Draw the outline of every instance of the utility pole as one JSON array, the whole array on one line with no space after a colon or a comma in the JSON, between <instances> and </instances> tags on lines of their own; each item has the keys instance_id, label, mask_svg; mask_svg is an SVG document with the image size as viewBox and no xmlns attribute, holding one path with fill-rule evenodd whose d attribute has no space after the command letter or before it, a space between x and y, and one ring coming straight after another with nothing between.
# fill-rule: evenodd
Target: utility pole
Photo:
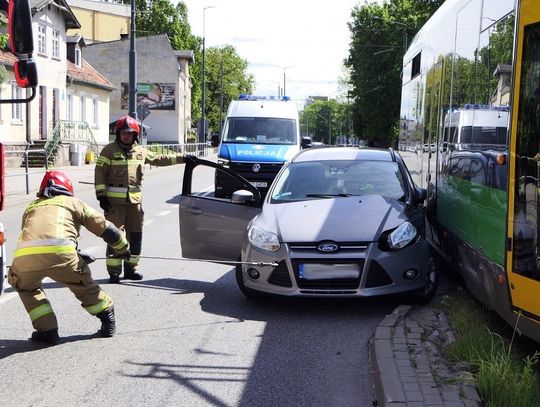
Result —
<instances>
[{"instance_id":1,"label":"utility pole","mask_svg":"<svg viewBox=\"0 0 540 407\"><path fill-rule=\"evenodd\" d=\"M220 137L222 133L223 124L222 121L222 117L224 105L224 88L223 84L224 78L223 54L222 52L221 57L222 57L221 64L221 90L220 111L219 119L220 123Z\"/></svg>"},{"instance_id":2,"label":"utility pole","mask_svg":"<svg viewBox=\"0 0 540 407\"><path fill-rule=\"evenodd\" d=\"M137 94L137 72L136 65L137 61L136 52L136 43L135 39L136 35L136 24L135 20L136 16L136 11L135 0L131 0L131 11L130 34L130 41L129 64L129 115L135 119L137 119L137 108L136 104Z\"/></svg>"}]
</instances>

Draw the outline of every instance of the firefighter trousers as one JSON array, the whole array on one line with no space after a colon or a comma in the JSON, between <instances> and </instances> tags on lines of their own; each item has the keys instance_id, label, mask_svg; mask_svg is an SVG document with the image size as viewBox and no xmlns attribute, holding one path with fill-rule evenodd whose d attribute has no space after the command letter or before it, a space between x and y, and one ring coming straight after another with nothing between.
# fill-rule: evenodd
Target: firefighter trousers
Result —
<instances>
[{"instance_id":1,"label":"firefighter trousers","mask_svg":"<svg viewBox=\"0 0 540 407\"><path fill-rule=\"evenodd\" d=\"M142 247L142 231L144 216L144 212L141 204L112 204L111 209L105 213L105 217L117 227L123 230L130 245L131 257L127 260L119 259L109 257L114 255L114 251L111 246L107 246L106 256L107 255L106 265L109 275L120 275L123 267L124 273L128 273L137 271Z\"/></svg>"},{"instance_id":2,"label":"firefighter trousers","mask_svg":"<svg viewBox=\"0 0 540 407\"><path fill-rule=\"evenodd\" d=\"M93 280L88 266L81 257L74 255L72 261L48 268L40 269L24 269L24 263L31 260L14 262L8 274L8 281L17 292L31 320L33 327L38 331L45 331L58 328L56 316L42 286L42 279L48 277L70 289L86 311L92 315L97 314L113 305L112 298L100 288L98 284Z\"/></svg>"}]
</instances>

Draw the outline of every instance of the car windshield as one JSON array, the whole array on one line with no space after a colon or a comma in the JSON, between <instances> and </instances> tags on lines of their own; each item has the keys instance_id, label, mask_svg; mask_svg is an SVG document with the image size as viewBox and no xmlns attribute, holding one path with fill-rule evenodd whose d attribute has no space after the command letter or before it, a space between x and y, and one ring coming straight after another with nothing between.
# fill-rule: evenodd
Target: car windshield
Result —
<instances>
[{"instance_id":1,"label":"car windshield","mask_svg":"<svg viewBox=\"0 0 540 407\"><path fill-rule=\"evenodd\" d=\"M287 144L291 145L296 144L297 140L295 121L291 119L251 117L232 117L228 119L223 139L224 142L250 144L278 144L282 145Z\"/></svg>"},{"instance_id":2,"label":"car windshield","mask_svg":"<svg viewBox=\"0 0 540 407\"><path fill-rule=\"evenodd\" d=\"M281 174L277 180L271 196L272 202L279 202L329 198L371 194L376 194L392 199L403 199L406 195L403 177L396 162L384 161L353 161L338 160L334 161L303 162L291 163Z\"/></svg>"}]
</instances>

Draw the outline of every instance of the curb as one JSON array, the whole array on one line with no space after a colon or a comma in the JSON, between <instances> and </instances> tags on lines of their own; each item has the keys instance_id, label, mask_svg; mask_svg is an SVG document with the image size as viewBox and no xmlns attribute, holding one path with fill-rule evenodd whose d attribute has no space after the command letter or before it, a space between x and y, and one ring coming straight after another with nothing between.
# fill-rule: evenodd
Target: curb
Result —
<instances>
[{"instance_id":1,"label":"curb","mask_svg":"<svg viewBox=\"0 0 540 407\"><path fill-rule=\"evenodd\" d=\"M476 407L482 404L472 380L470 372L453 367L448 367L441 351L454 341L454 336L443 312L432 307L415 307L408 305L400 305L384 318L378 326L370 343L369 356L375 396L374 406L403 407L439 406L444 407L465 406Z\"/></svg>"}]
</instances>

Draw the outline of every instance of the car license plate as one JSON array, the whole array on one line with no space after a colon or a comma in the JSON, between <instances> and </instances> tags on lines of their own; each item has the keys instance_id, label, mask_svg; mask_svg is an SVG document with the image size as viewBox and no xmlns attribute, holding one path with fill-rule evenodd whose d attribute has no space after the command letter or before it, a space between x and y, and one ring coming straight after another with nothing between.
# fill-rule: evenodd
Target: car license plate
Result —
<instances>
[{"instance_id":1,"label":"car license plate","mask_svg":"<svg viewBox=\"0 0 540 407\"><path fill-rule=\"evenodd\" d=\"M255 187L267 187L267 182L251 182L249 183Z\"/></svg>"},{"instance_id":2,"label":"car license plate","mask_svg":"<svg viewBox=\"0 0 540 407\"><path fill-rule=\"evenodd\" d=\"M327 279L354 279L359 278L360 274L359 264L351 263L353 264L300 264L298 268L299 278L310 280Z\"/></svg>"}]
</instances>

